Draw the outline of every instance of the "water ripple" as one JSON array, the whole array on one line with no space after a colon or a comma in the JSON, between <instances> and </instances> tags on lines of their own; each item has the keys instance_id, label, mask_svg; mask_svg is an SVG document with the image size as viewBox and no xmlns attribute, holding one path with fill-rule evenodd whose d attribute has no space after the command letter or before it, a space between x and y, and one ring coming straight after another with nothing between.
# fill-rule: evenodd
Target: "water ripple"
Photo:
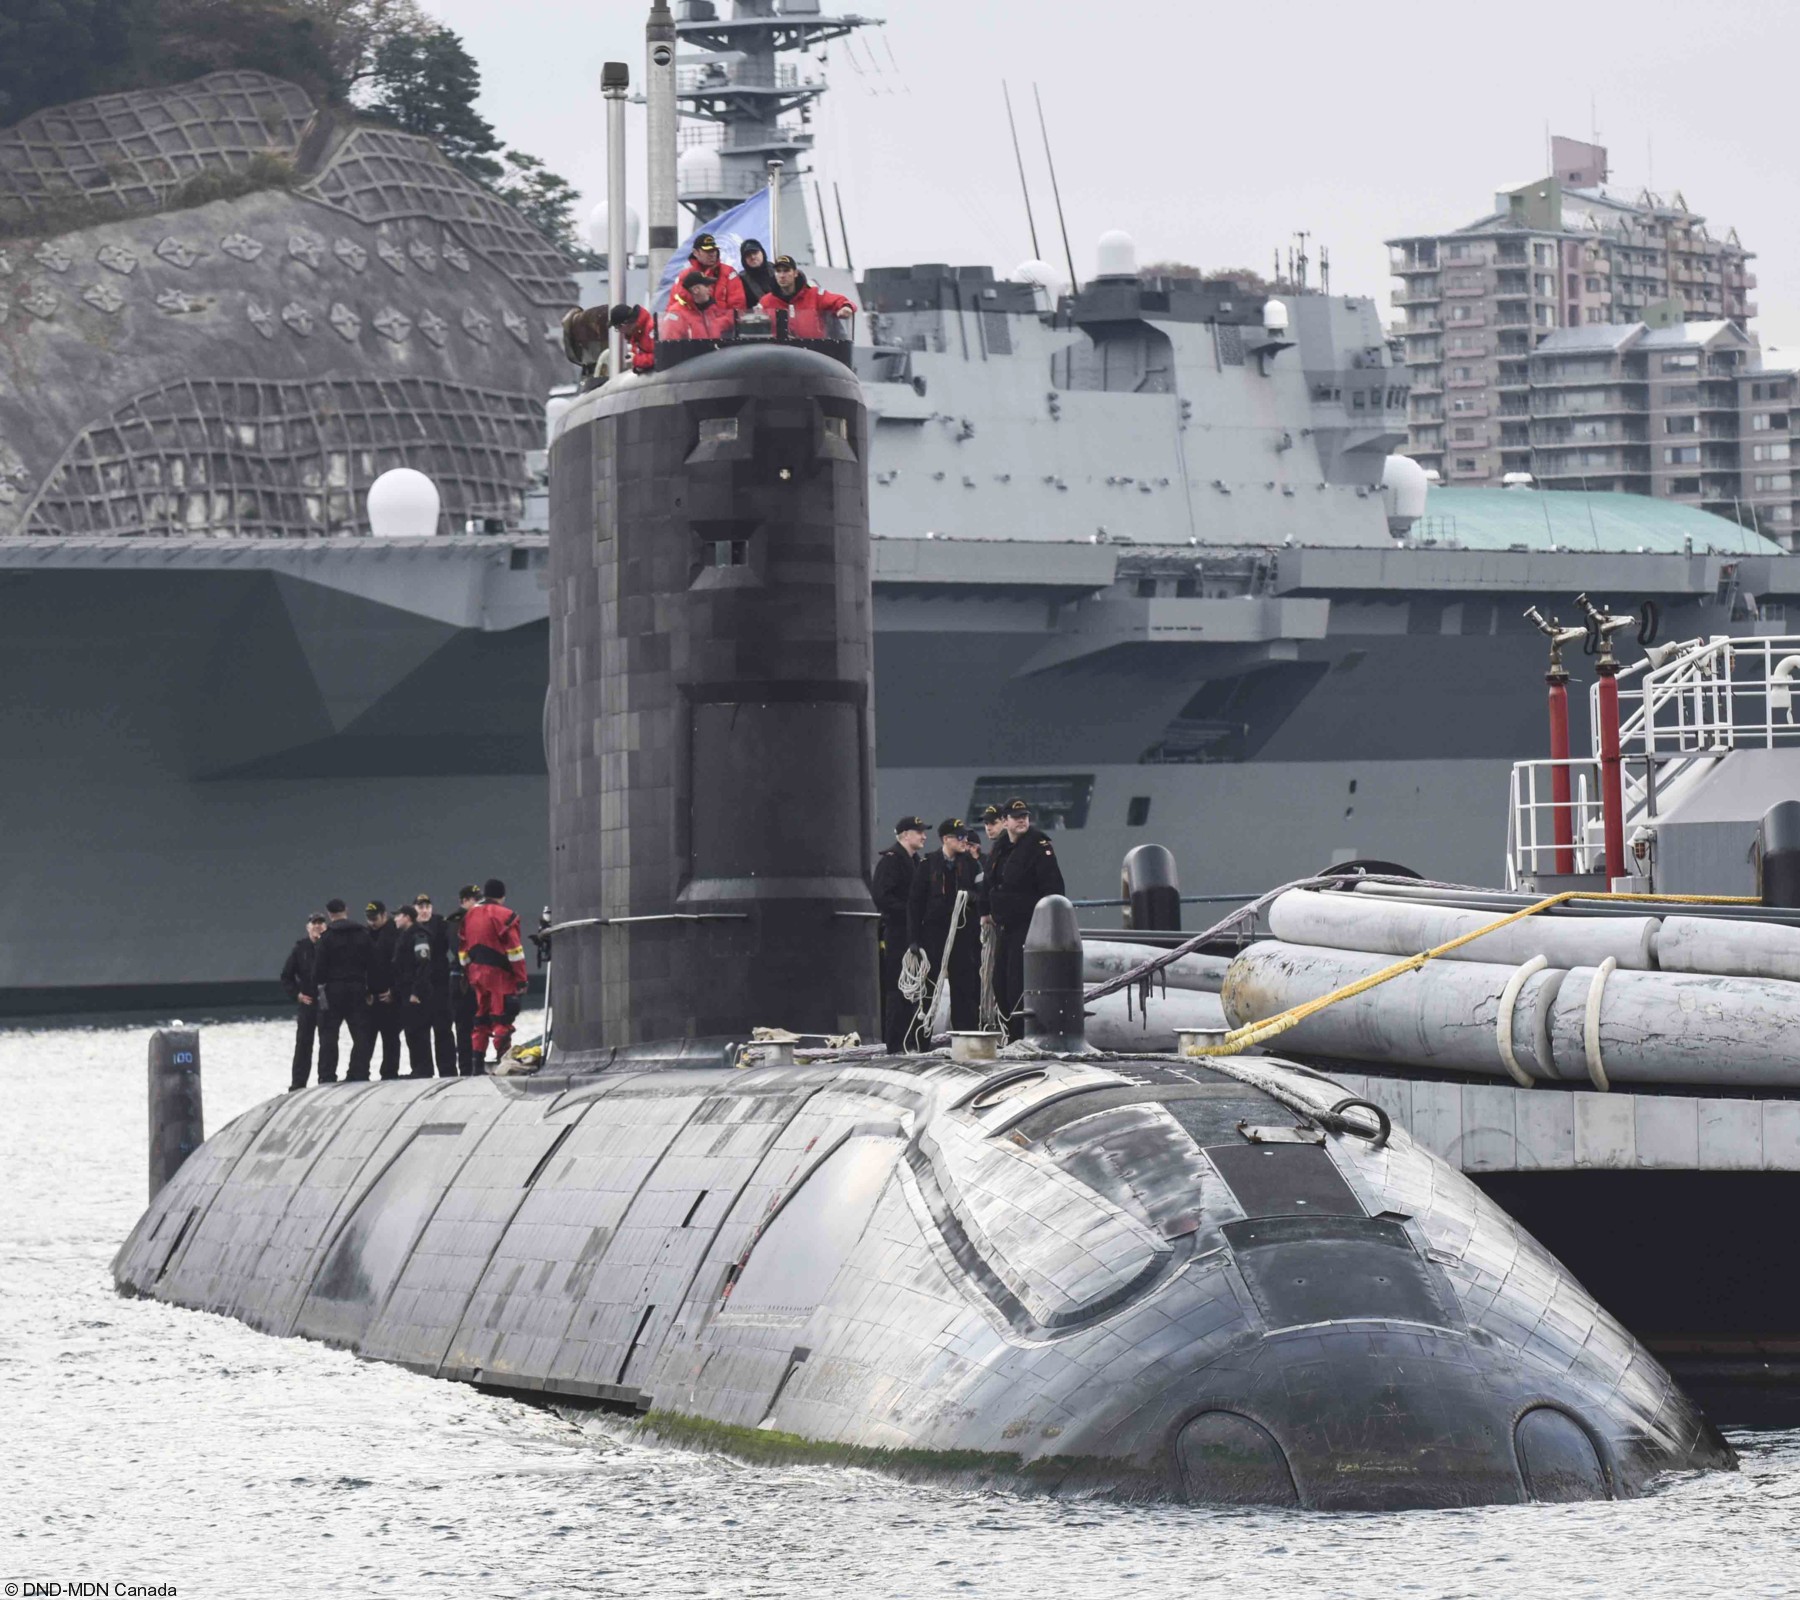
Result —
<instances>
[{"instance_id":1,"label":"water ripple","mask_svg":"<svg viewBox=\"0 0 1800 1600\"><path fill-rule=\"evenodd\" d=\"M902 1600L985 1594L1183 1597L1304 1591L1308 1596L1768 1596L1789 1594L1800 1521L1800 1433L1737 1434L1743 1471L1670 1480L1648 1498L1623 1504L1493 1508L1373 1516L1119 1506L897 1482L860 1469L758 1466L641 1443L610 1419L530 1407L300 1341L270 1339L226 1319L113 1296L108 1263L143 1206L145 1029L89 1029L0 1033L0 1166L13 1184L0 1215L0 1401L9 1443L0 1493L7 1576L167 1582L192 1595L569 1597L891 1597ZM283 1086L288 1046L283 1025L227 1022L204 1030L204 1090L210 1129Z\"/></svg>"}]
</instances>

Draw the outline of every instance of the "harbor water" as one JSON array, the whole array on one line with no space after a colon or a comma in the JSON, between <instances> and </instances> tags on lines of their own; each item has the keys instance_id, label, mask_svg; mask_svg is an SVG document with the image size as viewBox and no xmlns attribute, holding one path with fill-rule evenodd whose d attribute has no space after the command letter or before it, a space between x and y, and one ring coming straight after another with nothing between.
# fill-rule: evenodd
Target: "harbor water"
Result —
<instances>
[{"instance_id":1,"label":"harbor water","mask_svg":"<svg viewBox=\"0 0 1800 1600\"><path fill-rule=\"evenodd\" d=\"M296 1340L273 1339L221 1318L115 1296L108 1263L145 1204L145 1025L0 1031L0 1166L9 1188L0 1212L0 1413L6 1445L0 1480L0 1576L10 1597L23 1585L95 1581L187 1596L694 1596L1191 1596L1196 1594L1777 1596L1800 1589L1800 1432L1737 1433L1741 1472L1671 1480L1638 1502L1354 1516L1125 1506L893 1480L861 1470L756 1466L643 1441L615 1419L536 1408ZM225 1021L202 1027L207 1130L285 1087L291 1032L285 1021Z\"/></svg>"}]
</instances>

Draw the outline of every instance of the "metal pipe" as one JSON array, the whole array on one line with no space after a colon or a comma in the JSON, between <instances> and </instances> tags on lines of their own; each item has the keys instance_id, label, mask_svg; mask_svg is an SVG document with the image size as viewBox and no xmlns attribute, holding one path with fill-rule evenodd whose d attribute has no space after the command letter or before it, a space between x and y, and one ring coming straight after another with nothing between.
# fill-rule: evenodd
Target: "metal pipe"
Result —
<instances>
[{"instance_id":1,"label":"metal pipe","mask_svg":"<svg viewBox=\"0 0 1800 1600\"><path fill-rule=\"evenodd\" d=\"M824 244L828 267L835 268L835 264L829 231L829 219L824 210L821 187L815 178L814 188L815 192L815 204L819 215L821 232Z\"/></svg>"},{"instance_id":2,"label":"metal pipe","mask_svg":"<svg viewBox=\"0 0 1800 1600\"><path fill-rule=\"evenodd\" d=\"M1547 672L1550 743L1551 767L1552 815L1555 871L1562 875L1572 875L1574 871L1573 836L1569 765L1570 749L1567 687L1570 675L1558 667Z\"/></svg>"},{"instance_id":3,"label":"metal pipe","mask_svg":"<svg viewBox=\"0 0 1800 1600\"><path fill-rule=\"evenodd\" d=\"M625 105L629 84L629 68L625 62L605 62L602 71L602 92L606 101L608 173L608 241L609 301L613 306L625 304L628 298L627 275ZM609 328L610 373L615 380L625 371L623 328Z\"/></svg>"},{"instance_id":4,"label":"metal pipe","mask_svg":"<svg viewBox=\"0 0 1800 1600\"><path fill-rule=\"evenodd\" d=\"M1041 99L1038 87L1034 82L1033 89L1047 165L1049 171L1060 230L1070 277L1070 294L1076 294L1079 288L1054 166Z\"/></svg>"},{"instance_id":5,"label":"metal pipe","mask_svg":"<svg viewBox=\"0 0 1800 1600\"><path fill-rule=\"evenodd\" d=\"M677 201L676 28L667 0L653 0L646 28L646 53L648 281L652 286L659 282L666 262L679 243Z\"/></svg>"},{"instance_id":6,"label":"metal pipe","mask_svg":"<svg viewBox=\"0 0 1800 1600\"><path fill-rule=\"evenodd\" d=\"M840 191L838 185L834 180L834 200L839 222L840 238L846 258L846 268L854 276L854 263L845 223Z\"/></svg>"},{"instance_id":7,"label":"metal pipe","mask_svg":"<svg viewBox=\"0 0 1800 1600\"><path fill-rule=\"evenodd\" d=\"M1602 798L1606 872L1609 888L1613 881L1626 875L1623 823L1624 802L1623 797L1619 698L1616 678L1617 663L1603 659L1597 663L1600 747L1602 778Z\"/></svg>"},{"instance_id":8,"label":"metal pipe","mask_svg":"<svg viewBox=\"0 0 1800 1600\"><path fill-rule=\"evenodd\" d=\"M768 185L770 200L770 219L768 249L768 259L772 262L781 254L780 237L781 178L784 163L779 159L772 158L767 161Z\"/></svg>"},{"instance_id":9,"label":"metal pipe","mask_svg":"<svg viewBox=\"0 0 1800 1600\"><path fill-rule=\"evenodd\" d=\"M1033 260L1042 259L1023 161L1010 100L1009 88L1003 79L1003 94L1027 218Z\"/></svg>"}]
</instances>

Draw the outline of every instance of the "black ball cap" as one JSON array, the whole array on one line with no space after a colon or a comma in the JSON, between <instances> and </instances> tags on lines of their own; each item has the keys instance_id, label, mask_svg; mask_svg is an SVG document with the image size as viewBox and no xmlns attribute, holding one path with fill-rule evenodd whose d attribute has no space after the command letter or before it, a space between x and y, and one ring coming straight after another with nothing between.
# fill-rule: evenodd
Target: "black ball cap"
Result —
<instances>
[{"instance_id":1,"label":"black ball cap","mask_svg":"<svg viewBox=\"0 0 1800 1600\"><path fill-rule=\"evenodd\" d=\"M458 890L458 899L480 899L480 890L475 884L466 884Z\"/></svg>"},{"instance_id":2,"label":"black ball cap","mask_svg":"<svg viewBox=\"0 0 1800 1600\"><path fill-rule=\"evenodd\" d=\"M991 804L982 809L981 820L985 823L993 823L1002 820L1002 813L999 807Z\"/></svg>"},{"instance_id":3,"label":"black ball cap","mask_svg":"<svg viewBox=\"0 0 1800 1600\"><path fill-rule=\"evenodd\" d=\"M926 831L927 825L918 817L909 815L901 818L895 825L895 835L915 831L922 833Z\"/></svg>"},{"instance_id":4,"label":"black ball cap","mask_svg":"<svg viewBox=\"0 0 1800 1600\"><path fill-rule=\"evenodd\" d=\"M1031 809L1025 800L1018 798L1014 798L1008 802L1004 808L1004 815L1011 818L1028 817L1031 813Z\"/></svg>"},{"instance_id":5,"label":"black ball cap","mask_svg":"<svg viewBox=\"0 0 1800 1600\"><path fill-rule=\"evenodd\" d=\"M797 270L797 264L792 256L785 253L774 258L771 269L777 271L790 270Z\"/></svg>"},{"instance_id":6,"label":"black ball cap","mask_svg":"<svg viewBox=\"0 0 1800 1600\"><path fill-rule=\"evenodd\" d=\"M965 826L960 818L947 818L941 822L938 828L938 834L940 838L962 834Z\"/></svg>"},{"instance_id":7,"label":"black ball cap","mask_svg":"<svg viewBox=\"0 0 1800 1600\"><path fill-rule=\"evenodd\" d=\"M694 250L718 249L717 242L715 236L708 232L699 234L696 238L694 244Z\"/></svg>"},{"instance_id":8,"label":"black ball cap","mask_svg":"<svg viewBox=\"0 0 1800 1600\"><path fill-rule=\"evenodd\" d=\"M608 317L609 325L613 327L622 327L635 322L639 314L639 308L634 304L622 304L612 307Z\"/></svg>"},{"instance_id":9,"label":"black ball cap","mask_svg":"<svg viewBox=\"0 0 1800 1600\"><path fill-rule=\"evenodd\" d=\"M365 914L370 917L385 914L387 909L384 902L378 899L372 899L365 905Z\"/></svg>"}]
</instances>

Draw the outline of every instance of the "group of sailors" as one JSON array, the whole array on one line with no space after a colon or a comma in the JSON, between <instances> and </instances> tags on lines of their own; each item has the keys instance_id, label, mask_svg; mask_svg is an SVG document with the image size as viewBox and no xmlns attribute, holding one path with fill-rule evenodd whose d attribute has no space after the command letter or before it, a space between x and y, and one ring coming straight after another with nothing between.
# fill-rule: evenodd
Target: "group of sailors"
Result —
<instances>
[{"instance_id":1,"label":"group of sailors","mask_svg":"<svg viewBox=\"0 0 1800 1600\"><path fill-rule=\"evenodd\" d=\"M737 268L724 260L717 239L709 232L696 237L687 263L672 288L668 306L659 320L645 307L634 304L570 312L564 321L565 351L589 376L596 374L608 327L622 330L632 372L643 374L655 369L657 341L727 340L735 336L739 317L756 311L770 318L779 339L822 340L829 336L831 322L851 319L857 310L849 298L812 283L789 254L769 259L760 242L749 238L742 243Z\"/></svg>"},{"instance_id":2,"label":"group of sailors","mask_svg":"<svg viewBox=\"0 0 1800 1600\"><path fill-rule=\"evenodd\" d=\"M1064 893L1064 881L1049 836L1034 825L1028 802L1018 799L985 808L977 828L951 817L938 825L938 849L926 855L927 826L917 816L903 816L895 826L896 841L877 856L871 884L880 920L882 1027L888 1053L931 1049L929 1030L939 983L948 980L951 1030L977 1031L985 1015L995 1019L1010 1041L1020 1037L1024 944L1035 907L1045 896Z\"/></svg>"},{"instance_id":3,"label":"group of sailors","mask_svg":"<svg viewBox=\"0 0 1800 1600\"><path fill-rule=\"evenodd\" d=\"M312 1074L316 1041L318 1083L337 1083L341 1033L347 1028L351 1043L345 1081L368 1082L377 1043L381 1047L380 1079L400 1077L400 1042L405 1042L410 1078L470 1076L485 1071L490 1042L496 1064L506 1056L527 978L519 919L505 903L505 883L492 877L481 886L462 886L457 911L440 918L426 892L390 911L381 899L368 900L361 923L351 919L341 898L312 914L282 969L281 982L296 1006L296 1034L290 1089L305 1089Z\"/></svg>"}]
</instances>

